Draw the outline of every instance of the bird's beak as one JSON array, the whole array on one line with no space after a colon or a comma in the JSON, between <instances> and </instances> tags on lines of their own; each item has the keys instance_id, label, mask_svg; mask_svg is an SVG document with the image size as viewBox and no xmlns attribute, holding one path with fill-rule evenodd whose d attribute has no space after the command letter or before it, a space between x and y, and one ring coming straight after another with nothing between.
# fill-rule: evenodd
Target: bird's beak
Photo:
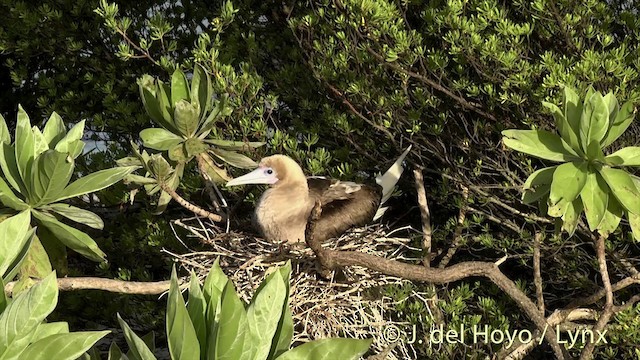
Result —
<instances>
[{"instance_id":1,"label":"bird's beak","mask_svg":"<svg viewBox=\"0 0 640 360\"><path fill-rule=\"evenodd\" d=\"M234 186L248 184L274 184L277 179L272 175L267 175L264 168L258 168L258 169L239 177L233 179L227 182L226 187Z\"/></svg>"}]
</instances>

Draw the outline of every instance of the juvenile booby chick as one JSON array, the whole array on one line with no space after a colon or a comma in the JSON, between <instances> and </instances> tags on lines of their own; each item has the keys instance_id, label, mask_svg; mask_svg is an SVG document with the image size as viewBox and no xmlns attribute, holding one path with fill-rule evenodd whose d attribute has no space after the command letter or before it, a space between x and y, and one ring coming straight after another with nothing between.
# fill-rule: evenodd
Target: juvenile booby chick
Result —
<instances>
[{"instance_id":1,"label":"juvenile booby chick","mask_svg":"<svg viewBox=\"0 0 640 360\"><path fill-rule=\"evenodd\" d=\"M256 207L253 220L265 239L271 241L304 242L307 220L316 200L320 200L322 207L322 213L316 224L315 237L320 241L339 236L351 227L364 225L382 216L387 208L379 207L386 202L393 192L403 170L402 163L411 148L409 146L385 174L376 177L377 185L367 185L318 177L306 177L301 168L293 159L284 155L274 155L261 159L258 169L230 181L225 186L248 184L267 184L271 187L263 193Z\"/></svg>"}]
</instances>

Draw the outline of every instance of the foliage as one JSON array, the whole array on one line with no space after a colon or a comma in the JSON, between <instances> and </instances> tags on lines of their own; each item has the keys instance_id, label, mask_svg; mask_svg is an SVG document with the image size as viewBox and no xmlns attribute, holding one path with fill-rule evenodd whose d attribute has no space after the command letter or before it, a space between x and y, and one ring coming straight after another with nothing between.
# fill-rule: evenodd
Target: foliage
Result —
<instances>
[{"instance_id":1,"label":"foliage","mask_svg":"<svg viewBox=\"0 0 640 360\"><path fill-rule=\"evenodd\" d=\"M564 162L563 164L538 170L529 176L524 186L523 200L527 203L540 201L549 216L562 218L564 230L573 235L584 210L590 231L598 230L601 234L608 235L616 230L624 213L631 226L635 240L640 240L640 179L617 166L627 167L640 166L640 147L626 147L605 156L603 149L618 139L633 121L635 113L634 105L629 102L620 107L613 93L609 93L605 96L590 89L582 102L574 89L565 86L563 110L554 104L543 103L552 112L560 136L544 130L506 130L502 132L504 145L519 151L547 160Z\"/></svg>"},{"instance_id":2,"label":"foliage","mask_svg":"<svg viewBox=\"0 0 640 360\"><path fill-rule=\"evenodd\" d=\"M37 126L32 127L28 115L20 106L13 144L4 118L0 115L0 165L3 175L0 179L0 200L8 213L26 211L33 215L35 224L39 225L37 235L32 244L28 259L25 263L21 275L25 286L30 282L29 277L40 277L51 272L51 265L44 249L48 249L49 255L55 263L65 258L65 246L94 261L104 261L105 255L89 235L59 221L63 218L101 230L104 222L95 213L61 202L67 199L86 195L110 186L119 181L136 168L132 167L121 167L102 170L82 177L70 183L74 170L75 159L82 153L85 144L82 140L84 120L77 124L68 131L59 115L54 112L41 131Z\"/></svg>"},{"instance_id":3,"label":"foliage","mask_svg":"<svg viewBox=\"0 0 640 360\"><path fill-rule=\"evenodd\" d=\"M189 300L186 305L179 288L175 268L172 274L171 287L169 293L166 323L169 348L172 359L275 359L283 360L298 359L357 359L368 350L371 340L339 339L326 339L316 340L289 350L293 333L293 320L288 306L289 292L290 264L275 270L261 283L249 304L245 305L236 293L233 285L224 274L216 261L201 287L195 274L192 272L189 288ZM145 341L136 335L123 320L119 317L130 350L127 354L128 358L155 359L153 352ZM114 342L111 347L110 354L123 354ZM123 358L116 355L115 359Z\"/></svg>"},{"instance_id":4,"label":"foliage","mask_svg":"<svg viewBox=\"0 0 640 360\"><path fill-rule=\"evenodd\" d=\"M44 322L45 318L51 313L57 304L58 296L58 291L55 272L51 272L42 280L26 291L12 298L5 297L4 284L13 278L12 272L16 271L27 252L33 238L34 231L30 227L30 211L23 211L18 214L0 222L0 234L4 240L13 239L18 241L3 241L0 256L0 311L0 359L4 360L19 359L48 359L75 360L110 331L103 331L69 332L69 325L65 322Z\"/></svg>"}]
</instances>

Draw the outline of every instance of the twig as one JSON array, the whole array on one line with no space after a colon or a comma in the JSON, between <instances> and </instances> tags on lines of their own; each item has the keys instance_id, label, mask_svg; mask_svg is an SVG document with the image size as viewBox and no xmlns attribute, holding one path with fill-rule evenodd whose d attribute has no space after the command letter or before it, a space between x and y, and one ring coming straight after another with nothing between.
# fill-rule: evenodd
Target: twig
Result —
<instances>
[{"instance_id":1,"label":"twig","mask_svg":"<svg viewBox=\"0 0 640 360\"><path fill-rule=\"evenodd\" d=\"M192 204L186 200L176 193L172 188L161 182L159 182L159 185L163 191L167 192L175 201L183 207L199 216L205 217L215 222L220 222L223 220L221 216L210 212L201 208L196 205Z\"/></svg>"},{"instance_id":2,"label":"twig","mask_svg":"<svg viewBox=\"0 0 640 360\"><path fill-rule=\"evenodd\" d=\"M447 252L440 262L439 265L440 268L445 268L455 254L462 240L462 231L464 223L466 217L466 213L468 200L469 189L464 185L460 184L462 190L462 194L463 202L460 207L458 216L456 229L455 229L453 238L452 243Z\"/></svg>"},{"instance_id":3,"label":"twig","mask_svg":"<svg viewBox=\"0 0 640 360\"><path fill-rule=\"evenodd\" d=\"M57 278L58 288L61 291L88 290L100 290L115 293L126 294L149 295L154 295L161 294L169 290L170 281L144 282L126 281L93 277L66 277L66 278ZM4 290L7 294L11 294L15 286L16 282L10 282L5 285Z\"/></svg>"},{"instance_id":4,"label":"twig","mask_svg":"<svg viewBox=\"0 0 640 360\"><path fill-rule=\"evenodd\" d=\"M426 194L423 175L421 169L417 168L413 170L417 195L417 200L420 208L423 238L422 247L424 252L423 259L423 265L430 268L432 243L432 231L430 215Z\"/></svg>"},{"instance_id":5,"label":"twig","mask_svg":"<svg viewBox=\"0 0 640 360\"><path fill-rule=\"evenodd\" d=\"M534 283L536 290L536 295L538 306L540 312L544 317L545 311L545 307L543 293L543 284L541 276L540 261L540 251L541 241L543 237L543 232L537 232L534 237L533 258Z\"/></svg>"},{"instance_id":6,"label":"twig","mask_svg":"<svg viewBox=\"0 0 640 360\"><path fill-rule=\"evenodd\" d=\"M597 239L597 241L595 245L599 268L603 283L605 292L605 304L604 309L599 318L596 324L593 328L594 333L598 333L603 330L613 314L614 307L613 300L613 292L607 268L605 249L605 242L606 238L604 235L600 235ZM580 360L585 360L593 358L593 352L595 348L596 342L587 342L580 356Z\"/></svg>"}]
</instances>

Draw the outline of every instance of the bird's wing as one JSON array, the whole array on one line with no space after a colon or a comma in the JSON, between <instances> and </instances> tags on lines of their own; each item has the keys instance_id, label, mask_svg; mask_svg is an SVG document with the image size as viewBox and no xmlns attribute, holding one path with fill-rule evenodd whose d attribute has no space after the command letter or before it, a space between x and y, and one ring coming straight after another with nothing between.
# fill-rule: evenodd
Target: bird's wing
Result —
<instances>
[{"instance_id":1,"label":"bird's wing","mask_svg":"<svg viewBox=\"0 0 640 360\"><path fill-rule=\"evenodd\" d=\"M338 200L343 200L352 199L356 193L362 189L362 185L354 182L342 181L320 177L307 177L311 197L315 199L319 199L323 205Z\"/></svg>"}]
</instances>

